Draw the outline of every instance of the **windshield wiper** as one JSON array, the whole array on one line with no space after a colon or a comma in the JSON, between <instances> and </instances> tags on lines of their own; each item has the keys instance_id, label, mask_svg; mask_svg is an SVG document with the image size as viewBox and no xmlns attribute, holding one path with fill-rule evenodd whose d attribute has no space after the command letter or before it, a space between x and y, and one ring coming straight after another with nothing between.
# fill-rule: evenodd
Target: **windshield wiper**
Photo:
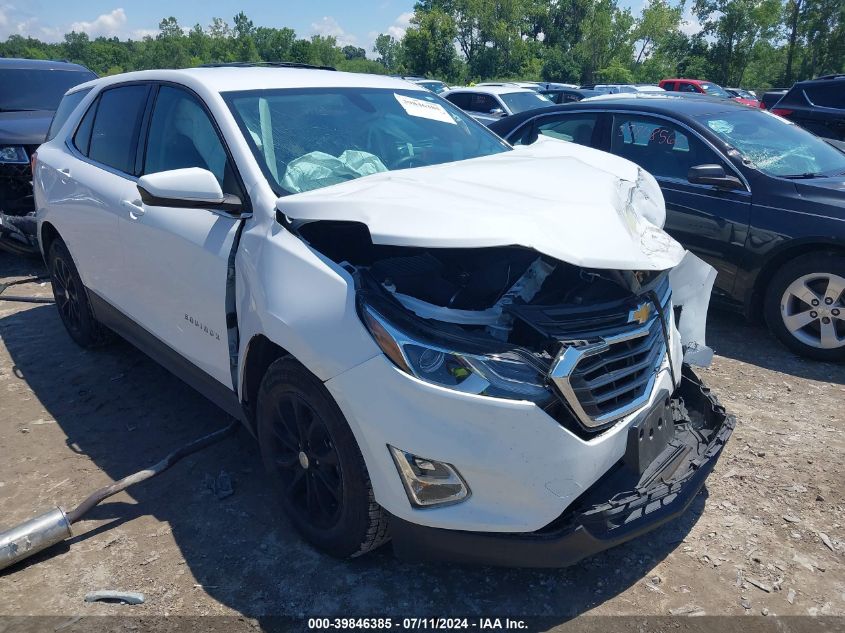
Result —
<instances>
[{"instance_id":1,"label":"windshield wiper","mask_svg":"<svg viewBox=\"0 0 845 633\"><path fill-rule=\"evenodd\" d=\"M815 178L824 177L824 174L820 173L810 172L800 174L796 174L784 175L783 178L794 179L810 179Z\"/></svg>"},{"instance_id":2,"label":"windshield wiper","mask_svg":"<svg viewBox=\"0 0 845 633\"><path fill-rule=\"evenodd\" d=\"M37 109L31 108L0 108L0 113L11 112L22 112L37 111Z\"/></svg>"}]
</instances>

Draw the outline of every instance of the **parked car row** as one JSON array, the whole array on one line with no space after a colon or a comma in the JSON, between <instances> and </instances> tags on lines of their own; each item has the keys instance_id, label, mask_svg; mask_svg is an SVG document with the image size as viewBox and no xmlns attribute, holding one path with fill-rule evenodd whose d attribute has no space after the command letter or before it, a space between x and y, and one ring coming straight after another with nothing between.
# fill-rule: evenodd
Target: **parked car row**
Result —
<instances>
[{"instance_id":1,"label":"parked car row","mask_svg":"<svg viewBox=\"0 0 845 633\"><path fill-rule=\"evenodd\" d=\"M50 136L33 159L39 238L52 278L58 313L70 336L84 348L105 345L113 332L129 340L240 420L256 435L264 464L278 488L279 503L305 540L335 556L358 556L391 539L399 556L521 566L563 566L637 536L685 512L716 463L735 423L690 367L709 360L703 331L715 271L663 231L664 200L655 178L633 162L582 145L549 141L516 149L447 100L402 79L315 69L222 64L217 67L128 73L82 84L66 94ZM499 103L517 111L525 100L549 101L534 91L490 86Z\"/></svg>"},{"instance_id":2,"label":"parked car row","mask_svg":"<svg viewBox=\"0 0 845 633\"><path fill-rule=\"evenodd\" d=\"M751 107L766 109L792 121L819 136L845 142L845 75L831 75L796 83L791 89L768 90L760 99L753 92L740 88L724 88L710 81L696 79L672 78L661 80L658 85L642 84L590 84L578 86L538 82L487 82L468 88L458 89L464 94L472 91L489 95L491 90L505 91L517 88L534 91L546 97L556 104L561 104L609 95L672 92L686 95L697 94L735 101ZM466 97L459 97L455 103L486 124L517 112L501 103L495 98L480 97L468 103ZM478 110L489 101L497 101L496 105L491 105L491 110ZM541 101L535 101L531 104L535 108L545 107ZM447 92L441 93L448 98ZM464 105L473 108L467 110Z\"/></svg>"}]
</instances>

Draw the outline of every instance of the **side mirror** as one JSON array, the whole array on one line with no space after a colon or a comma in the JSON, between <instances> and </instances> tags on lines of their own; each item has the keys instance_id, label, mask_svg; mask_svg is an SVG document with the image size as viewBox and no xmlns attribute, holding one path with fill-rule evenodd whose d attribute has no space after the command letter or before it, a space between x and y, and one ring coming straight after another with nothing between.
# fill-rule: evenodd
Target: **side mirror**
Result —
<instances>
[{"instance_id":1,"label":"side mirror","mask_svg":"<svg viewBox=\"0 0 845 633\"><path fill-rule=\"evenodd\" d=\"M241 201L237 196L224 194L215 176L206 169L192 167L165 171L142 176L136 184L143 203L152 206L222 210L229 212L238 212L241 207Z\"/></svg>"},{"instance_id":2,"label":"side mirror","mask_svg":"<svg viewBox=\"0 0 845 633\"><path fill-rule=\"evenodd\" d=\"M505 111L501 108L497 107L490 110L489 114L493 116L503 117L507 115L506 114Z\"/></svg>"},{"instance_id":3,"label":"side mirror","mask_svg":"<svg viewBox=\"0 0 845 633\"><path fill-rule=\"evenodd\" d=\"M713 164L704 164L689 168L687 179L690 183L710 185L725 189L744 189L744 185L737 177L733 176L727 175L724 169L721 165Z\"/></svg>"}]
</instances>

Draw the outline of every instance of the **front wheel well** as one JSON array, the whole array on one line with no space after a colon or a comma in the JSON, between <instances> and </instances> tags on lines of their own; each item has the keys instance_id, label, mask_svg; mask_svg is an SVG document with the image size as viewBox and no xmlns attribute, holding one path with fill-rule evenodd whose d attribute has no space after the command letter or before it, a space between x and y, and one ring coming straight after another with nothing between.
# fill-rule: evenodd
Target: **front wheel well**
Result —
<instances>
[{"instance_id":1,"label":"front wheel well","mask_svg":"<svg viewBox=\"0 0 845 633\"><path fill-rule=\"evenodd\" d=\"M827 253L839 255L845 255L845 248L828 243L802 243L778 253L765 263L756 278L748 311L748 315L752 320L759 321L762 316L764 300L769 283L780 268L786 263L799 257L811 254L817 254Z\"/></svg>"},{"instance_id":2,"label":"front wheel well","mask_svg":"<svg viewBox=\"0 0 845 633\"><path fill-rule=\"evenodd\" d=\"M46 221L42 223L40 234L40 239L42 251L42 254L46 262L49 252L51 244L57 239L61 239L58 230L50 223Z\"/></svg>"},{"instance_id":3,"label":"front wheel well","mask_svg":"<svg viewBox=\"0 0 845 633\"><path fill-rule=\"evenodd\" d=\"M278 345L262 334L257 334L249 342L246 349L242 375L243 379L242 392L243 405L247 414L249 422L254 428L255 420L255 409L257 401L258 392L263 378L271 364L278 359L290 355L285 349Z\"/></svg>"}]
</instances>

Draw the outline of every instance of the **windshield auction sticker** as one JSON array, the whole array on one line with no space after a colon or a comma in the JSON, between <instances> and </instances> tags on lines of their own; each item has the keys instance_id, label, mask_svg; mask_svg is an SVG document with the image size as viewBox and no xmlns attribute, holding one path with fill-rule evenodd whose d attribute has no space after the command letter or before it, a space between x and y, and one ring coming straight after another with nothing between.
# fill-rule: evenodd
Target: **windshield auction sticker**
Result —
<instances>
[{"instance_id":1,"label":"windshield auction sticker","mask_svg":"<svg viewBox=\"0 0 845 633\"><path fill-rule=\"evenodd\" d=\"M406 112L411 116L419 117L438 121L455 125L457 123L448 112L439 104L394 93L396 99Z\"/></svg>"}]
</instances>

